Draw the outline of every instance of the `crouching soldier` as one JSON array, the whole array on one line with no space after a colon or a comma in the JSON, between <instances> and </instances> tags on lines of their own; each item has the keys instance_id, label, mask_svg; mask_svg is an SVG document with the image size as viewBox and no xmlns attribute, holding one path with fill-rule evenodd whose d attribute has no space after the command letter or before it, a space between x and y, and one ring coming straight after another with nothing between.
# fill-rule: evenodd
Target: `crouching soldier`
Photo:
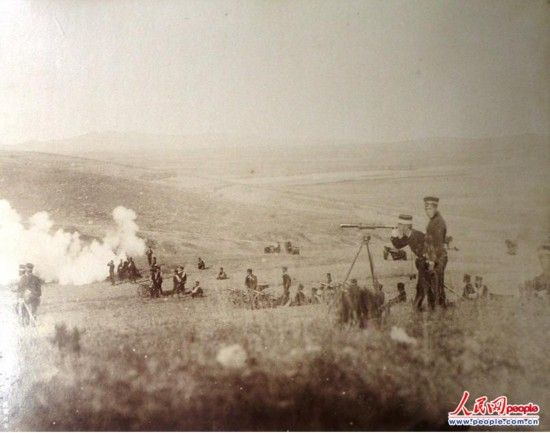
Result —
<instances>
[{"instance_id":1,"label":"crouching soldier","mask_svg":"<svg viewBox=\"0 0 550 433\"><path fill-rule=\"evenodd\" d=\"M478 299L479 295L476 291L475 287L472 285L471 280L471 276L468 274L464 274L463 279L464 286L463 291L462 297L465 299L469 300L473 300Z\"/></svg>"},{"instance_id":2,"label":"crouching soldier","mask_svg":"<svg viewBox=\"0 0 550 433\"><path fill-rule=\"evenodd\" d=\"M487 286L483 284L483 278L480 276L476 276L475 279L475 283L474 287L478 295L481 299L487 299L489 296L489 291Z\"/></svg>"},{"instance_id":3,"label":"crouching soldier","mask_svg":"<svg viewBox=\"0 0 550 433\"><path fill-rule=\"evenodd\" d=\"M41 300L42 292L41 288L42 282L33 272L34 265L31 263L27 263L25 267L25 274L21 276L18 286L18 295L22 304L20 308L26 309L26 311L35 321L37 313L37 310ZM19 310L22 314L23 311Z\"/></svg>"},{"instance_id":4,"label":"crouching soldier","mask_svg":"<svg viewBox=\"0 0 550 433\"><path fill-rule=\"evenodd\" d=\"M294 306L298 306L305 305L307 302L306 296L304 292L304 288L303 284L300 283L298 286L297 292L294 299L293 303L290 305Z\"/></svg>"},{"instance_id":5,"label":"crouching soldier","mask_svg":"<svg viewBox=\"0 0 550 433\"><path fill-rule=\"evenodd\" d=\"M218 280L223 280L228 279L228 277L223 267L222 268L221 266L218 274L216 278Z\"/></svg>"},{"instance_id":6,"label":"crouching soldier","mask_svg":"<svg viewBox=\"0 0 550 433\"><path fill-rule=\"evenodd\" d=\"M195 283L191 290L191 295L193 298L198 297L202 297L204 296L204 292L200 285L199 281L195 281Z\"/></svg>"}]
</instances>

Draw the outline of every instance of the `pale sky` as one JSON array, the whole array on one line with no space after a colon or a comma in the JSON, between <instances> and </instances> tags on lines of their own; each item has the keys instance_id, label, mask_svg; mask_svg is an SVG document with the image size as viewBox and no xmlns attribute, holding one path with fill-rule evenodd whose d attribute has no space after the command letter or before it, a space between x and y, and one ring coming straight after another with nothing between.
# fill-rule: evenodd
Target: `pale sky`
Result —
<instances>
[{"instance_id":1,"label":"pale sky","mask_svg":"<svg viewBox=\"0 0 550 433\"><path fill-rule=\"evenodd\" d=\"M247 135L270 138L329 139L386 142L432 137L473 137L550 132L550 2L546 0L491 1L487 0L427 1L266 0L262 1L128 1L112 0L26 1L0 0L0 143L6 144L35 139L45 140L107 130L186 135L208 134Z\"/></svg>"}]
</instances>

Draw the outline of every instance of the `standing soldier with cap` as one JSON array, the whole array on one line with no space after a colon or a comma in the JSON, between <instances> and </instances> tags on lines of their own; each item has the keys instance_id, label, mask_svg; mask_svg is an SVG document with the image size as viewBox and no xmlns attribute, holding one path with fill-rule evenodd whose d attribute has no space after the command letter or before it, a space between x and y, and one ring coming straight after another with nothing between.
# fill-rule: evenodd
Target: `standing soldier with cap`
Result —
<instances>
[{"instance_id":1,"label":"standing soldier with cap","mask_svg":"<svg viewBox=\"0 0 550 433\"><path fill-rule=\"evenodd\" d=\"M163 280L161 271L161 267L155 264L154 269L151 277L152 283L152 297L161 297L163 294L162 286Z\"/></svg>"},{"instance_id":2,"label":"standing soldier with cap","mask_svg":"<svg viewBox=\"0 0 550 433\"><path fill-rule=\"evenodd\" d=\"M289 276L287 267L286 266L282 268L283 295L281 302L281 305L286 305L290 300L290 289L292 282L291 277Z\"/></svg>"},{"instance_id":3,"label":"standing soldier with cap","mask_svg":"<svg viewBox=\"0 0 550 433\"><path fill-rule=\"evenodd\" d=\"M111 282L112 285L115 285L115 275L114 271L115 267L114 262L113 260L110 260L107 265L109 268L109 278Z\"/></svg>"},{"instance_id":4,"label":"standing soldier with cap","mask_svg":"<svg viewBox=\"0 0 550 433\"><path fill-rule=\"evenodd\" d=\"M137 280L138 275L138 271L134 261L132 257L131 256L128 260L128 276L131 281L134 282Z\"/></svg>"},{"instance_id":5,"label":"standing soldier with cap","mask_svg":"<svg viewBox=\"0 0 550 433\"><path fill-rule=\"evenodd\" d=\"M149 267L151 267L153 263L152 262L153 255L153 251L150 245L146 251L146 255L148 262Z\"/></svg>"},{"instance_id":6,"label":"standing soldier with cap","mask_svg":"<svg viewBox=\"0 0 550 433\"><path fill-rule=\"evenodd\" d=\"M418 274L416 289L416 295L414 301L415 308L420 311L427 291L429 288L427 275L426 262L424 257L425 239L425 235L421 232L413 228L413 217L410 215L400 214L398 219L397 228L393 230L390 239L394 247L400 249L409 246L411 250L416 257L415 264Z\"/></svg>"},{"instance_id":7,"label":"standing soldier with cap","mask_svg":"<svg viewBox=\"0 0 550 433\"><path fill-rule=\"evenodd\" d=\"M425 255L427 260L428 270L428 278L431 289L428 293L429 295L428 299L431 309L434 309L436 303L444 309L446 306L446 299L444 287L445 282L444 278L445 270L448 260L447 251L445 247L445 242L447 233L447 229L445 221L438 210L439 198L431 196L424 198L425 210L429 220L426 230L425 245ZM435 293L435 299L430 297L430 292Z\"/></svg>"},{"instance_id":8,"label":"standing soldier with cap","mask_svg":"<svg viewBox=\"0 0 550 433\"><path fill-rule=\"evenodd\" d=\"M30 309L30 311L26 310L35 320L38 306L39 306L42 293L41 286L42 282L33 272L34 265L31 263L27 263L25 267L26 269L25 274L20 279L18 286L18 292L24 304L22 308Z\"/></svg>"},{"instance_id":9,"label":"standing soldier with cap","mask_svg":"<svg viewBox=\"0 0 550 433\"><path fill-rule=\"evenodd\" d=\"M249 289L253 290L257 290L258 280L256 276L253 273L252 269L247 269L247 275L245 279L245 286Z\"/></svg>"}]
</instances>

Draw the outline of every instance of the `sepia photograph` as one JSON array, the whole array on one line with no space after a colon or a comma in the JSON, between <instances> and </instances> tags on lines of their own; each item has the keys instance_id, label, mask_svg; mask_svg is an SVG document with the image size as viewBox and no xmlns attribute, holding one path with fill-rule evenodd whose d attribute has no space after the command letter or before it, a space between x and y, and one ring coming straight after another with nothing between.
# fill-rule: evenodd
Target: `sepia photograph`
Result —
<instances>
[{"instance_id":1,"label":"sepia photograph","mask_svg":"<svg viewBox=\"0 0 550 433\"><path fill-rule=\"evenodd\" d=\"M546 431L550 425L550 0L0 0L0 431Z\"/></svg>"}]
</instances>

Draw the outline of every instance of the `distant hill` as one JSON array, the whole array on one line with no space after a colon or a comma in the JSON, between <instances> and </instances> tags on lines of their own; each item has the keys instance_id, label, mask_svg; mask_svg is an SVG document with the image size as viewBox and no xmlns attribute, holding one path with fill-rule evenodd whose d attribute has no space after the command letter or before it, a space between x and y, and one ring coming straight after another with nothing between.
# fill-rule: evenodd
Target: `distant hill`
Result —
<instances>
[{"instance_id":1,"label":"distant hill","mask_svg":"<svg viewBox=\"0 0 550 433\"><path fill-rule=\"evenodd\" d=\"M391 143L353 143L342 141L316 140L285 140L263 139L251 136L241 137L230 137L221 135L183 136L156 134L105 132L101 133L91 133L67 139L47 141L35 141L4 147L8 149L50 153L121 162L128 160L140 160L145 161L166 160L177 156L222 158L225 152L243 159L249 158L256 160L273 155L280 160L286 157L309 155L312 160L319 158L328 158L337 154L339 158L346 157L365 161L365 168L413 168L442 165L476 165L509 163L518 157L522 162L550 163L550 135L527 134L514 136L478 139L446 138L434 138Z\"/></svg>"}]
</instances>

